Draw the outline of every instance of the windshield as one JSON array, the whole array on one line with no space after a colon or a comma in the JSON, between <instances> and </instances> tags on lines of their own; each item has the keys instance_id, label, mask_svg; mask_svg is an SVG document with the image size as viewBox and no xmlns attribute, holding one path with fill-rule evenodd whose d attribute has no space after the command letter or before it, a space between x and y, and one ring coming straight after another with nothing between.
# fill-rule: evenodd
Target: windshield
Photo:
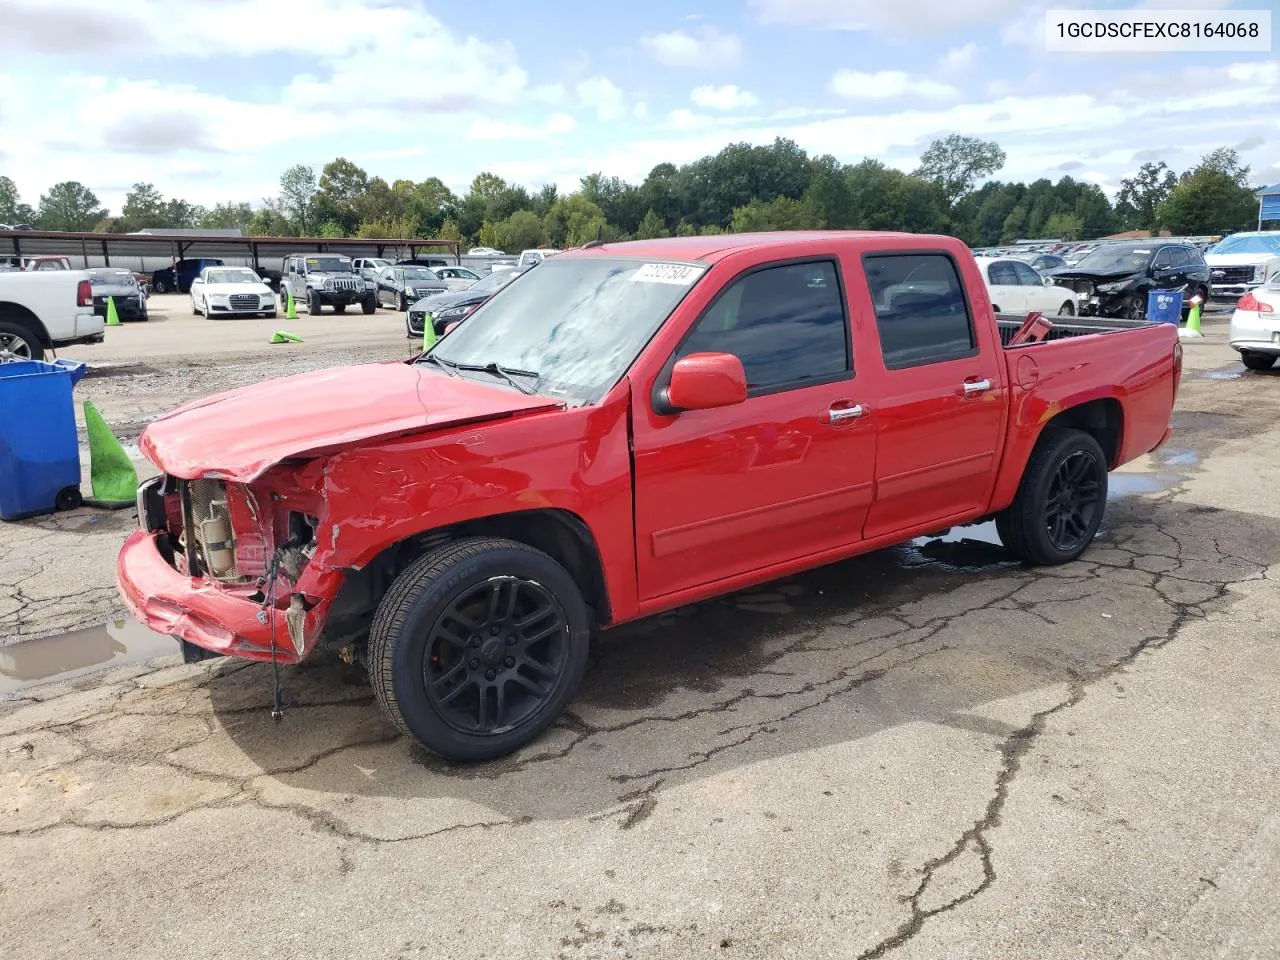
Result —
<instances>
[{"instance_id":1,"label":"windshield","mask_svg":"<svg viewBox=\"0 0 1280 960\"><path fill-rule=\"evenodd\" d=\"M1138 271L1145 269L1151 258L1154 247L1148 246L1140 247L1099 247L1085 255L1076 265L1080 270L1094 270L1103 272Z\"/></svg>"},{"instance_id":2,"label":"windshield","mask_svg":"<svg viewBox=\"0 0 1280 960\"><path fill-rule=\"evenodd\" d=\"M1267 254L1280 255L1280 232L1270 236L1239 236L1225 238L1207 252L1214 254Z\"/></svg>"},{"instance_id":3,"label":"windshield","mask_svg":"<svg viewBox=\"0 0 1280 960\"><path fill-rule=\"evenodd\" d=\"M439 279L432 271L424 267L404 267L404 276L406 280L435 281Z\"/></svg>"},{"instance_id":4,"label":"windshield","mask_svg":"<svg viewBox=\"0 0 1280 960\"><path fill-rule=\"evenodd\" d=\"M369 258L364 261L365 266L377 270L381 270L391 265L389 260L376 258Z\"/></svg>"},{"instance_id":5,"label":"windshield","mask_svg":"<svg viewBox=\"0 0 1280 960\"><path fill-rule=\"evenodd\" d=\"M428 354L448 363L481 366L493 363L538 375L521 379L528 387L552 396L566 396L588 403L598 400L623 375L648 340L706 270L703 264L646 263L639 260L590 256L545 260L519 284L494 296Z\"/></svg>"},{"instance_id":6,"label":"windshield","mask_svg":"<svg viewBox=\"0 0 1280 960\"><path fill-rule=\"evenodd\" d=\"M340 257L306 257L306 265L309 272L338 273L352 272L351 261Z\"/></svg>"},{"instance_id":7,"label":"windshield","mask_svg":"<svg viewBox=\"0 0 1280 960\"><path fill-rule=\"evenodd\" d=\"M248 269L213 269L206 271L205 277L208 284L255 284L261 282L260 278L252 271Z\"/></svg>"}]
</instances>

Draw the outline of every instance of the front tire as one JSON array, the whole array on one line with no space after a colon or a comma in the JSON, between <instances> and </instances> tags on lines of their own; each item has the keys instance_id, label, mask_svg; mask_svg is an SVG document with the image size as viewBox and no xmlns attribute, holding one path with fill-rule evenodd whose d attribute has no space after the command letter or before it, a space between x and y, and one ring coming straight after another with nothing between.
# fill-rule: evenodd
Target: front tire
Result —
<instances>
[{"instance_id":1,"label":"front tire","mask_svg":"<svg viewBox=\"0 0 1280 960\"><path fill-rule=\"evenodd\" d=\"M408 302L405 294L402 292L397 295L397 305L396 309L400 312L407 312L408 308Z\"/></svg>"},{"instance_id":2,"label":"front tire","mask_svg":"<svg viewBox=\"0 0 1280 960\"><path fill-rule=\"evenodd\" d=\"M1241 351L1241 360L1244 366L1249 370L1264 371L1272 369L1277 359L1276 355L1245 351Z\"/></svg>"},{"instance_id":3,"label":"front tire","mask_svg":"<svg viewBox=\"0 0 1280 960\"><path fill-rule=\"evenodd\" d=\"M318 293L313 291L308 295L307 306L308 313L311 315L320 315L322 308L321 298Z\"/></svg>"},{"instance_id":4,"label":"front tire","mask_svg":"<svg viewBox=\"0 0 1280 960\"><path fill-rule=\"evenodd\" d=\"M372 315L376 313L378 303L376 297L371 295L366 297L362 303L362 311L364 315Z\"/></svg>"},{"instance_id":5,"label":"front tire","mask_svg":"<svg viewBox=\"0 0 1280 960\"><path fill-rule=\"evenodd\" d=\"M1125 318L1138 321L1145 321L1147 317L1147 303L1148 297L1147 292L1143 291L1131 296L1126 304L1125 313Z\"/></svg>"},{"instance_id":6,"label":"front tire","mask_svg":"<svg viewBox=\"0 0 1280 960\"><path fill-rule=\"evenodd\" d=\"M1108 465L1102 448L1092 436L1079 430L1050 428L1040 439L1028 463L1013 503L996 518L997 530L1006 549L1026 563L1045 566L1064 564L1077 559L1094 539L1105 512L1108 483Z\"/></svg>"},{"instance_id":7,"label":"front tire","mask_svg":"<svg viewBox=\"0 0 1280 960\"><path fill-rule=\"evenodd\" d=\"M370 633L368 662L371 680L378 703L398 728L428 750L450 761L474 762L506 755L532 740L554 721L577 691L585 670L590 634L589 610L575 581L562 566L545 553L513 540L474 538L451 543L425 555L401 573L379 605Z\"/></svg>"},{"instance_id":8,"label":"front tire","mask_svg":"<svg viewBox=\"0 0 1280 960\"><path fill-rule=\"evenodd\" d=\"M1059 316L1073 317L1075 314L1075 308L1073 302L1067 301L1060 306L1058 313Z\"/></svg>"}]
</instances>

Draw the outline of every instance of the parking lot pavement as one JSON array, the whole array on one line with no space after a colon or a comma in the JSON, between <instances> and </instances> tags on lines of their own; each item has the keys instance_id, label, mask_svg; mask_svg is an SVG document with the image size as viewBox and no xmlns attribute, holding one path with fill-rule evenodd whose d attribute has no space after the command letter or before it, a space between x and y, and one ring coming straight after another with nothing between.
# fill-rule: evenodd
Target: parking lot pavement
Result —
<instances>
[{"instance_id":1,"label":"parking lot pavement","mask_svg":"<svg viewBox=\"0 0 1280 960\"><path fill-rule=\"evenodd\" d=\"M1280 660L1273 633L1280 606L1280 512L1273 481L1280 464L1280 374L1244 374L1215 332L1189 348L1171 448L1117 472L1103 535L1079 562L1046 571L1013 566L981 527L879 553L605 634L596 648L584 690L559 724L515 757L479 766L449 766L414 751L381 718L362 678L337 662L283 671L290 706L281 724L270 721L270 671L234 662L138 664L53 687L30 687L0 706L0 893L10 954L34 957L502 957L1175 958L1280 956L1274 892L1280 885Z\"/></svg>"}]
</instances>

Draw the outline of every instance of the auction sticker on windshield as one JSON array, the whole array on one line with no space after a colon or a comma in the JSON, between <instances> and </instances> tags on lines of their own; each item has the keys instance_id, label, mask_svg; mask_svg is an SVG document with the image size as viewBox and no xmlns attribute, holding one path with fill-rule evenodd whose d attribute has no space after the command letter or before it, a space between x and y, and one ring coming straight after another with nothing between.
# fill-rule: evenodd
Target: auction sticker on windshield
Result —
<instances>
[{"instance_id":1,"label":"auction sticker on windshield","mask_svg":"<svg viewBox=\"0 0 1280 960\"><path fill-rule=\"evenodd\" d=\"M641 282L665 283L686 286L690 285L703 273L705 268L678 264L662 263L646 263L628 278L632 282Z\"/></svg>"}]
</instances>

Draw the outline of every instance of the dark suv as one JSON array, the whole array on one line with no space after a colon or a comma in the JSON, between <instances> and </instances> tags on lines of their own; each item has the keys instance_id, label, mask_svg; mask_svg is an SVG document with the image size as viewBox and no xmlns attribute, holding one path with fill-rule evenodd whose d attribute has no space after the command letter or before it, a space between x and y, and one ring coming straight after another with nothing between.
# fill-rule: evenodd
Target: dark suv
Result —
<instances>
[{"instance_id":1,"label":"dark suv","mask_svg":"<svg viewBox=\"0 0 1280 960\"><path fill-rule=\"evenodd\" d=\"M1072 267L1052 272L1054 283L1077 291L1080 315L1138 319L1146 319L1148 294L1154 290L1182 291L1184 314L1189 308L1190 299L1197 295L1207 302L1210 285L1210 271L1200 250L1189 242L1170 242L1154 239L1105 243L1094 249Z\"/></svg>"}]
</instances>

